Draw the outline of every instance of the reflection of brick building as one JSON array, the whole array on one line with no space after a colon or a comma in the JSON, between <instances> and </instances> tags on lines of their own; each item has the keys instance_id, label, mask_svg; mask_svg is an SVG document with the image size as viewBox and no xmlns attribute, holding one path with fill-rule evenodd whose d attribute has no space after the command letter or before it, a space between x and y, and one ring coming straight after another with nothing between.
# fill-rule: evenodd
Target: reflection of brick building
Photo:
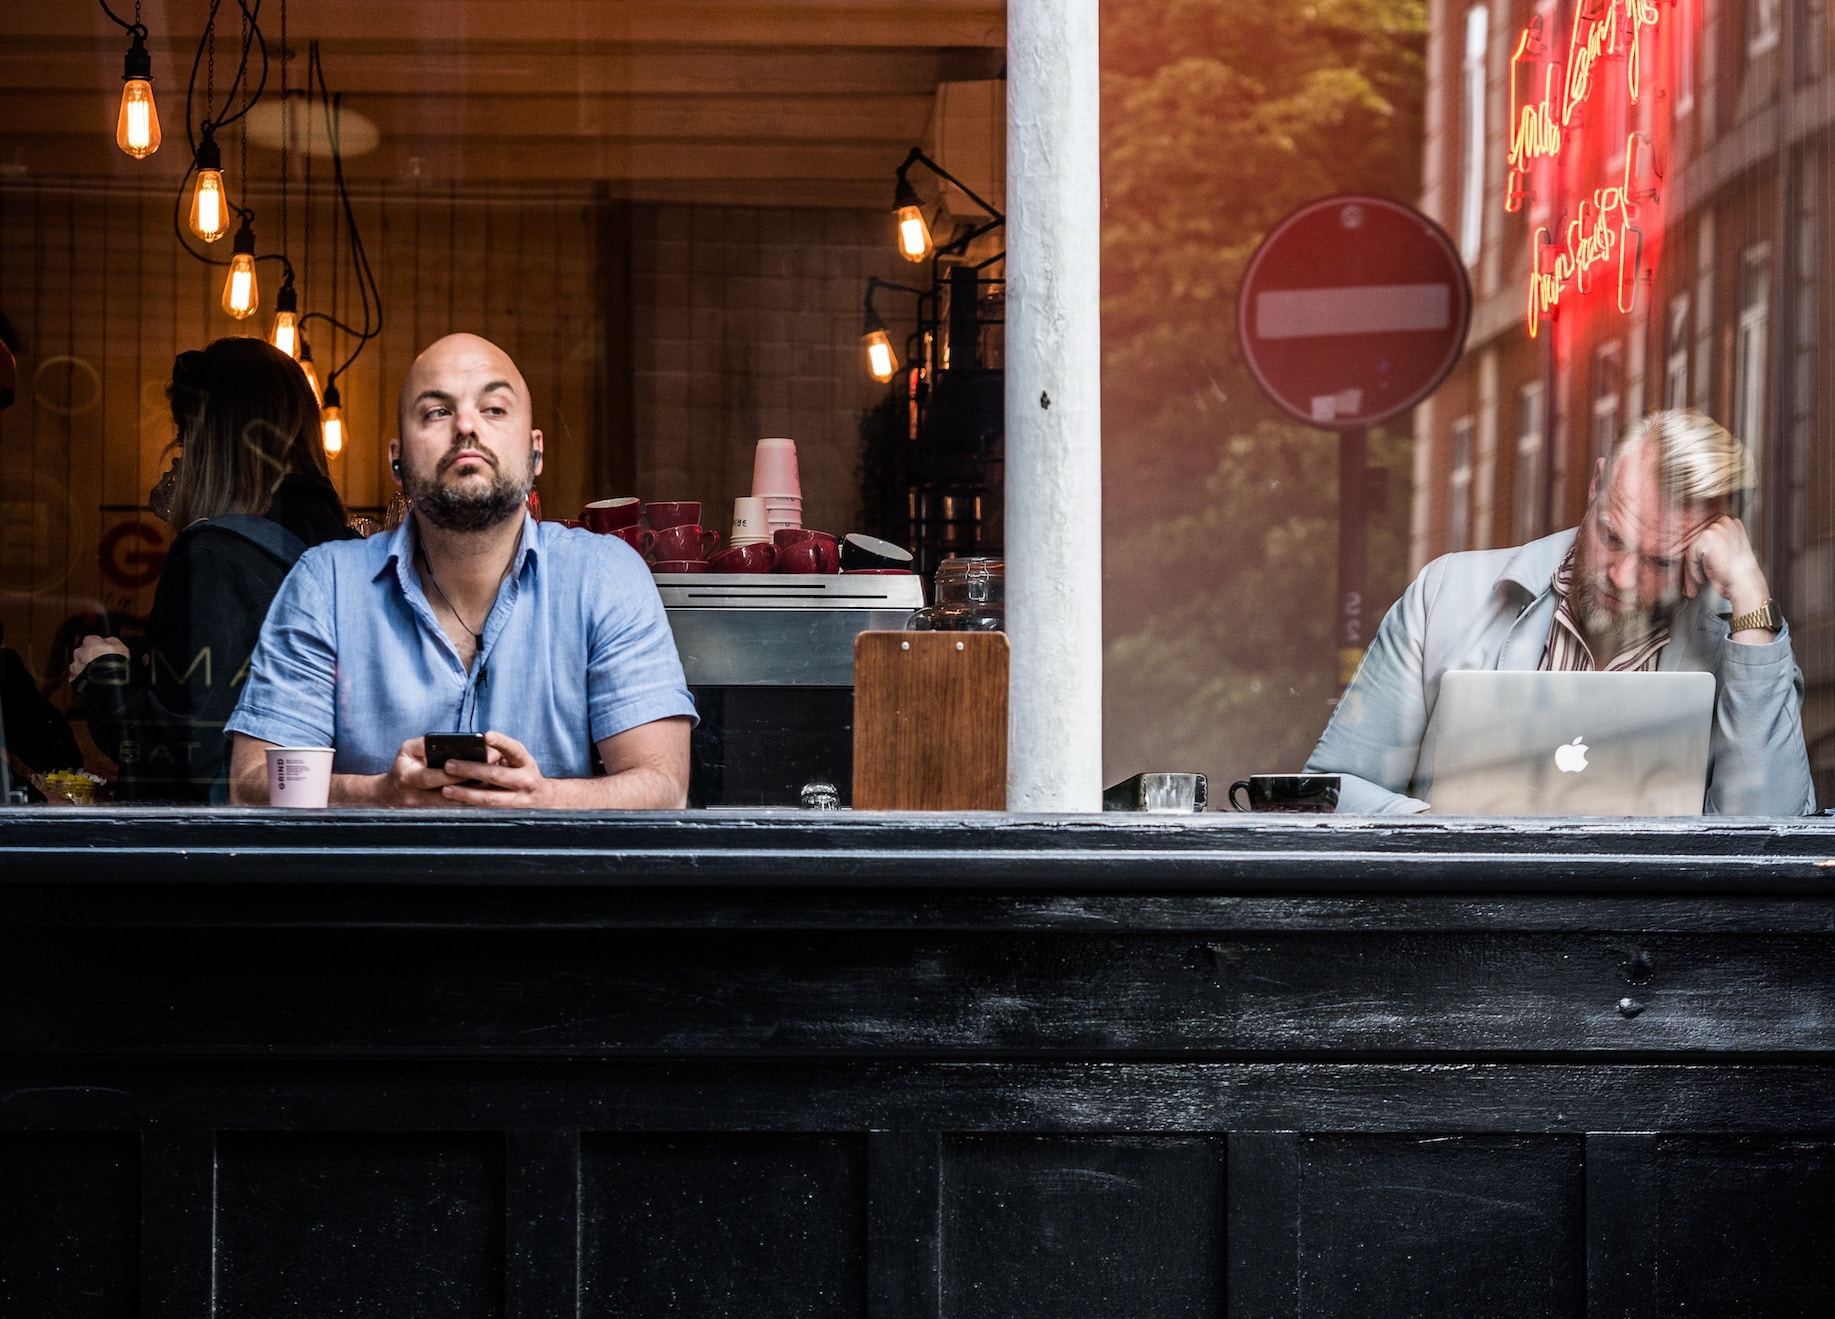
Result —
<instances>
[{"instance_id":1,"label":"reflection of brick building","mask_svg":"<svg viewBox=\"0 0 1835 1319\"><path fill-rule=\"evenodd\" d=\"M1709 413L1747 441L1759 459L1762 489L1748 520L1793 633L1809 686L1806 720L1821 800L1835 803L1835 468L1828 455L1829 418L1816 383L1835 358L1821 351L1832 307L1821 271L1831 267L1826 212L1835 129L1835 80L1828 75L1831 21L1812 0L1624 0L1595 0L1583 14L1655 15L1639 39L1639 99L1629 103L1627 61L1606 54L1594 67L1594 88L1551 157L1533 162L1522 206L1507 213L1512 126L1543 87L1535 50L1565 60L1579 0L1431 0L1424 209L1444 224L1470 261L1476 304L1467 354L1453 376L1416 414L1412 557L1416 566L1449 549L1512 544L1573 523L1584 506L1593 460L1633 416L1656 407L1687 404ZM1626 232L1642 239L1645 260L1620 312L1612 260L1594 265L1589 289L1569 287L1534 339L1526 329L1534 229L1562 234L1591 189L1633 177ZM1537 16L1546 40L1525 51L1519 39Z\"/></svg>"}]
</instances>

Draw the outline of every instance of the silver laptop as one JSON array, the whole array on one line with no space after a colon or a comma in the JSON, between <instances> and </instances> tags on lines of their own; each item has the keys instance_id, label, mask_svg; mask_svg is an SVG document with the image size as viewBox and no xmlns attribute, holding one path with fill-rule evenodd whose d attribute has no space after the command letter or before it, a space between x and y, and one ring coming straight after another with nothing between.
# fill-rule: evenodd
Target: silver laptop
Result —
<instances>
[{"instance_id":1,"label":"silver laptop","mask_svg":"<svg viewBox=\"0 0 1835 1319\"><path fill-rule=\"evenodd\" d=\"M1414 795L1425 798L1436 812L1451 814L1549 816L1677 816L1702 814L1709 762L1709 736L1717 681L1708 673L1455 671L1444 674L1417 767Z\"/></svg>"}]
</instances>

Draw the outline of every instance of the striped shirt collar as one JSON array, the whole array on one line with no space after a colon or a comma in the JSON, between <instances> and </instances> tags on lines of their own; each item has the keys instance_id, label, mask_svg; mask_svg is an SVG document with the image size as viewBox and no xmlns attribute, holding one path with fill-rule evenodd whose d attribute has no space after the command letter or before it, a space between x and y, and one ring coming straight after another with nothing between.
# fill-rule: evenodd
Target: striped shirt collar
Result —
<instances>
[{"instance_id":1,"label":"striped shirt collar","mask_svg":"<svg viewBox=\"0 0 1835 1319\"><path fill-rule=\"evenodd\" d=\"M1570 548L1554 572L1552 584L1557 603L1555 615L1539 666L1541 671L1654 671L1671 635L1668 620L1655 626L1652 630L1623 648L1603 665L1597 663L1581 631L1570 602L1575 573L1575 548Z\"/></svg>"}]
</instances>

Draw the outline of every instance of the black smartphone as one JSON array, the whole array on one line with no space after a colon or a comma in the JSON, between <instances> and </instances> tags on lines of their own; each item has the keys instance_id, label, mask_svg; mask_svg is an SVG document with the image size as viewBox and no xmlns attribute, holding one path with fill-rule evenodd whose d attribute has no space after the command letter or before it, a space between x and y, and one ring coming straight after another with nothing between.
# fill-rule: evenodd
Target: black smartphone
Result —
<instances>
[{"instance_id":1,"label":"black smartphone","mask_svg":"<svg viewBox=\"0 0 1835 1319\"><path fill-rule=\"evenodd\" d=\"M444 771L446 764L453 760L478 763L488 763L488 749L485 737L481 732L430 732L424 735L425 760L429 768Z\"/></svg>"}]
</instances>

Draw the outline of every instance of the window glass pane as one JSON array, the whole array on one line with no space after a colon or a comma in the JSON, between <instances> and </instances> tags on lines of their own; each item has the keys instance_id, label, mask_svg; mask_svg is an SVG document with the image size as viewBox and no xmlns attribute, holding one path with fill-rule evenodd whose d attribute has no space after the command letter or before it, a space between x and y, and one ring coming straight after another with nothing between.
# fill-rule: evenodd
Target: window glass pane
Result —
<instances>
[{"instance_id":1,"label":"window glass pane","mask_svg":"<svg viewBox=\"0 0 1835 1319\"><path fill-rule=\"evenodd\" d=\"M403 743L434 730L513 735L551 778L601 788L607 744L635 728L699 712L691 794L700 805L798 805L803 787L852 788L848 688L855 632L909 616L950 555L1000 559L1003 533L1005 7L1001 0L732 5L724 1L0 5L0 334L18 357L16 397L0 412L0 690L11 754L22 772L85 768L109 783L115 802L206 801L226 794L225 722L252 691L273 690L259 741L333 744L340 773L386 772ZM391 561L407 567L340 574L337 598L301 597L290 652L264 662L255 650L303 544L306 562L348 564L436 516L496 519L512 540L474 584L415 530ZM466 459L459 430L497 423L483 398L396 407L420 353L454 332L488 339L520 423L515 440ZM743 584L782 565L835 608L733 615L666 581L718 562ZM869 546L848 567L916 565L924 580L879 581L888 607L841 603L840 541L776 558L775 533L818 531ZM351 584L394 581L359 654ZM564 528L603 500L643 501L640 526L617 528L623 506L591 510L595 530ZM793 440L795 460L766 460L760 440ZM442 513L448 486L489 497Z\"/></svg>"},{"instance_id":2,"label":"window glass pane","mask_svg":"<svg viewBox=\"0 0 1835 1319\"><path fill-rule=\"evenodd\" d=\"M1485 799L1456 795L1435 807L1522 813L1802 813L1816 806L1812 782L1835 778L1834 670L1824 631L1835 567L1827 411L1827 143L1788 107L1825 104L1829 25L1807 10L1792 23L1778 0L1631 6L1499 0L1486 4L1387 6L1347 50L1316 41L1300 6L1185 6L1148 16L1105 6L1105 413L1110 767L1199 768L1219 778L1310 768L1343 774L1355 810L1416 810L1430 800L1446 742L1428 722L1447 710L1511 748L1516 778ZM1472 320L1451 370L1415 404L1364 429L1345 423L1346 404L1422 341L1370 309L1394 293L1400 248L1348 279L1356 239L1321 244L1292 284L1343 318L1311 321L1310 368L1342 377L1313 391L1313 414L1268 386L1257 251L1298 207L1348 192L1405 197L1441 228L1470 278ZM1686 671L1708 682L1660 699L1692 720L1675 755L1633 736L1628 753L1686 768L1667 795L1613 795L1592 770L1563 772L1549 725L1514 724L1515 712L1560 704L1489 681L1509 674L1547 683L1581 667L1638 681L1626 709ZM1764 663L1766 719L1742 727L1765 746L1763 773L1729 750L1722 656ZM1741 519L1705 559L1713 578L1691 593L1680 574L1698 533ZM1201 571L1154 576L1167 550ZM1487 681L1441 686L1441 673L1464 666ZM1194 162L1202 123L1223 149ZM1205 351L1218 326L1233 352Z\"/></svg>"}]
</instances>

